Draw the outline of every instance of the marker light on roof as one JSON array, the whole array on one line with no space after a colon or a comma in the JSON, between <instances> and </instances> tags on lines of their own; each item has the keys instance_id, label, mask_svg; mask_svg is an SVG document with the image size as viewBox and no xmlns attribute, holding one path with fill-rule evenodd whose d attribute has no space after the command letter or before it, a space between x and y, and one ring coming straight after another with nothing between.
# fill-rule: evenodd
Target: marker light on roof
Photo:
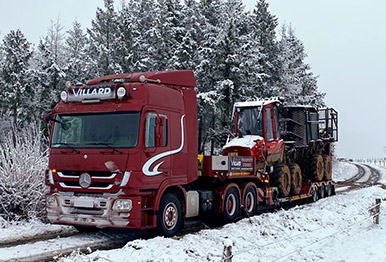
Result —
<instances>
[{"instance_id":1,"label":"marker light on roof","mask_svg":"<svg viewBox=\"0 0 386 262\"><path fill-rule=\"evenodd\" d=\"M126 95L126 89L123 87L119 87L117 90L117 96L120 100L121 99Z\"/></svg>"},{"instance_id":2,"label":"marker light on roof","mask_svg":"<svg viewBox=\"0 0 386 262\"><path fill-rule=\"evenodd\" d=\"M63 102L66 102L68 97L68 95L66 91L62 91L60 95L60 97Z\"/></svg>"}]
</instances>

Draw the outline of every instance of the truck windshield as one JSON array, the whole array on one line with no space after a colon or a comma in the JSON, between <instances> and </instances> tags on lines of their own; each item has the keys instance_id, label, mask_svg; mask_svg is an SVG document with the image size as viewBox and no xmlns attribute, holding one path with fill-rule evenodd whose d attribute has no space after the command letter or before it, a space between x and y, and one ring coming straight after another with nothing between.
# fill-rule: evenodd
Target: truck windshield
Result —
<instances>
[{"instance_id":1,"label":"truck windshield","mask_svg":"<svg viewBox=\"0 0 386 262\"><path fill-rule=\"evenodd\" d=\"M76 114L59 114L56 116L51 145L52 148L79 148L97 148L104 147L107 145L112 148L132 148L136 147L138 143L139 126L140 112L115 112L113 113Z\"/></svg>"},{"instance_id":2,"label":"truck windshield","mask_svg":"<svg viewBox=\"0 0 386 262\"><path fill-rule=\"evenodd\" d=\"M239 107L241 108L237 108L237 136L252 135L258 135L262 137L263 137L263 125L262 118L261 107Z\"/></svg>"}]
</instances>

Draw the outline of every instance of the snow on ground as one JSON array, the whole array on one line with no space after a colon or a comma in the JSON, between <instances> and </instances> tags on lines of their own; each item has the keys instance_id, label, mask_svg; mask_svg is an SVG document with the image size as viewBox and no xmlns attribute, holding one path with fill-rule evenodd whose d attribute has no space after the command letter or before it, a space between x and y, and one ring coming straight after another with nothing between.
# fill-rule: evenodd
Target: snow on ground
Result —
<instances>
[{"instance_id":1,"label":"snow on ground","mask_svg":"<svg viewBox=\"0 0 386 262\"><path fill-rule=\"evenodd\" d=\"M373 210L368 211L374 204L375 198L379 197L386 201L386 191L379 186L346 192L311 204L298 206L288 210L281 210L271 213L266 213L252 217L251 224L247 218L236 223L228 224L219 229L202 230L198 233L188 234L179 239L159 237L147 240L140 239L129 242L121 249L106 251L97 251L87 255L76 253L66 258L61 258L62 262L77 261L198 261L222 261L223 255L223 244L227 239L233 241L233 261L386 261L386 203L381 206L380 225L374 225L372 216ZM351 170L350 164L340 164L334 171L334 180L345 180L355 175L356 171ZM385 173L382 169L383 179L385 181Z\"/></svg>"},{"instance_id":2,"label":"snow on ground","mask_svg":"<svg viewBox=\"0 0 386 262\"><path fill-rule=\"evenodd\" d=\"M23 238L28 238L36 235L40 235L48 233L53 233L57 232L58 233L65 230L70 230L74 228L70 226L55 225L43 223L36 220L28 222L12 222L14 223L3 221L0 224L0 243L9 242L13 240L19 240ZM1 259L1 254L0 257Z\"/></svg>"}]
</instances>

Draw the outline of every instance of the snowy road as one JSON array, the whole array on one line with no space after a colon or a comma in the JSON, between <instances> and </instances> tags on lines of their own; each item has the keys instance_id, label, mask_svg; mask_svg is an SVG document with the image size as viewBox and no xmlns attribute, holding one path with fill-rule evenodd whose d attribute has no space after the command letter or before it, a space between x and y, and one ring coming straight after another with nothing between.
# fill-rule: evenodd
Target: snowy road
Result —
<instances>
[{"instance_id":1,"label":"snowy road","mask_svg":"<svg viewBox=\"0 0 386 262\"><path fill-rule=\"evenodd\" d=\"M36 233L30 233L31 243L13 245L9 242L15 241L15 235L23 235L30 231L35 231L23 226L15 227L16 233L9 229L0 229L0 261L47 261L57 256L56 260L65 262L74 261L181 261L222 261L223 242L227 239L233 240L233 261L386 261L384 253L386 249L386 216L385 207L382 206L380 225L373 225L371 207L374 203L375 196L386 200L386 191L379 182L386 182L379 171L370 166L355 166L351 164L342 165L334 171L334 179L338 181L341 191L335 196L307 205L297 206L288 210L281 210L252 217L250 221L246 219L214 229L207 229L174 238L157 237L143 240L144 235L95 233L89 234L79 234L70 227L65 227L65 231L69 231L68 236L39 240L33 237ZM98 251L85 255L97 249L111 249L107 251ZM54 225L41 225L48 230ZM6 241L11 246L5 246Z\"/></svg>"}]
</instances>

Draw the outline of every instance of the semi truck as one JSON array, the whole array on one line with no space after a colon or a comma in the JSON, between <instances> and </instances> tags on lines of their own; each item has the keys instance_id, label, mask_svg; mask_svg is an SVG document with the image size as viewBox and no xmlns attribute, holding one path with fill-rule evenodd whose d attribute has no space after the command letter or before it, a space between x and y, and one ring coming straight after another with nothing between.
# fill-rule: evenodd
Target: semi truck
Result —
<instances>
[{"instance_id":1,"label":"semi truck","mask_svg":"<svg viewBox=\"0 0 386 262\"><path fill-rule=\"evenodd\" d=\"M105 76L93 79L84 84L69 86L60 95L61 101L43 117L49 128L49 160L45 182L49 189L46 195L46 211L48 222L72 225L79 229L98 228L157 229L162 236L173 236L190 221L199 221L209 216L215 216L228 223L241 216L253 216L261 209L306 198L313 201L334 194L334 183L331 179L332 168L331 160L333 144L338 139L337 112L331 108L317 109L311 106L289 105L279 98L242 102L234 104L234 137L224 145L222 155L210 156L198 155L196 82L193 71L188 70L120 74Z\"/></svg>"}]
</instances>

